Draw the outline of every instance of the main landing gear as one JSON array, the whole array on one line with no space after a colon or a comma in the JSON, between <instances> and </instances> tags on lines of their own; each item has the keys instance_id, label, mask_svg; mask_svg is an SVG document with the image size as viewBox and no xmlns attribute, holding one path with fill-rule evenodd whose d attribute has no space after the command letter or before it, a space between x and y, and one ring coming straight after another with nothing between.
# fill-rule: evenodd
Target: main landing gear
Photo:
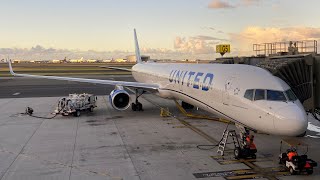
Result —
<instances>
[{"instance_id":1,"label":"main landing gear","mask_svg":"<svg viewBox=\"0 0 320 180\"><path fill-rule=\"evenodd\" d=\"M136 95L135 103L132 103L131 106L133 111L143 111L143 107L142 105L138 100L139 97L147 91L142 90L142 91L143 92L139 93L138 89L135 89L135 97Z\"/></svg>"}]
</instances>

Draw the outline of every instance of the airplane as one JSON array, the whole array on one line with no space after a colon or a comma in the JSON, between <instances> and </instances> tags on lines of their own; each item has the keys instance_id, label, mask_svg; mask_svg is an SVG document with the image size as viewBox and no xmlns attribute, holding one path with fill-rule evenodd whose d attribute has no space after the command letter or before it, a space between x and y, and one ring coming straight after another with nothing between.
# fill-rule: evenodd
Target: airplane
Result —
<instances>
[{"instance_id":1,"label":"airplane","mask_svg":"<svg viewBox=\"0 0 320 180\"><path fill-rule=\"evenodd\" d=\"M70 59L69 62L82 63L84 61L82 56L80 59Z\"/></svg>"},{"instance_id":2,"label":"airplane","mask_svg":"<svg viewBox=\"0 0 320 180\"><path fill-rule=\"evenodd\" d=\"M13 76L17 76L37 78L41 78L110 85L114 85L115 89L109 95L111 106L117 110L125 110L132 106L132 110L137 111L142 110L142 105L138 100L139 96L147 91L163 98L180 100L187 104L196 106L217 116L234 122L238 126L250 130L276 135L291 136L300 136L305 134L308 123L306 113L301 103L297 98L289 86L281 79L273 75L267 70L254 66L239 64L187 64L144 62L142 63L136 31L134 28L135 51L137 62L130 70L134 78L138 82L133 82L93 79L35 75L14 73L10 61L8 62L10 71ZM130 104L131 100L129 93L123 87L135 88L135 101Z\"/></svg>"}]
</instances>

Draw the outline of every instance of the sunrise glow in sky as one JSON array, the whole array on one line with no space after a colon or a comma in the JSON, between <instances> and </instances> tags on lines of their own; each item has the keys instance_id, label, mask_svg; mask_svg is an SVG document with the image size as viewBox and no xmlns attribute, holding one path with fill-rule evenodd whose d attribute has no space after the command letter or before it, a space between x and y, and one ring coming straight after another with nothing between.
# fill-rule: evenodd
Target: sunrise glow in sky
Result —
<instances>
[{"instance_id":1,"label":"sunrise glow in sky","mask_svg":"<svg viewBox=\"0 0 320 180\"><path fill-rule=\"evenodd\" d=\"M164 58L181 59L188 58L213 59L218 56L215 52L215 45L221 43L230 43L232 48L232 55L252 55L252 43L259 43L279 41L320 39L320 10L320 1L314 0L301 1L297 0L160 0L39 0L12 0L8 1L0 0L0 10L0 58L9 55L21 58L22 54L39 58L60 58L69 53L76 57L78 51L90 58L110 58L130 54L134 51L133 34L133 28L137 30L142 53L150 55L154 58ZM108 57L100 57L106 52ZM29 50L38 45L38 49Z\"/></svg>"}]
</instances>

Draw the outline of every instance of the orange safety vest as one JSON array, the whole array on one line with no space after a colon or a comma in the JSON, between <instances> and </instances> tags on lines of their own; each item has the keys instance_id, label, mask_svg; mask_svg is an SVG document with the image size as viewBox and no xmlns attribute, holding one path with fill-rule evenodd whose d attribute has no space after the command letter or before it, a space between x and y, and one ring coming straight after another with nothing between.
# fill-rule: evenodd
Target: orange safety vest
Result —
<instances>
[{"instance_id":1,"label":"orange safety vest","mask_svg":"<svg viewBox=\"0 0 320 180\"><path fill-rule=\"evenodd\" d=\"M246 138L247 144L249 147L249 149L256 149L256 147L254 143L253 144L253 139L252 141L248 135Z\"/></svg>"},{"instance_id":2,"label":"orange safety vest","mask_svg":"<svg viewBox=\"0 0 320 180\"><path fill-rule=\"evenodd\" d=\"M292 160L292 157L297 156L299 155L295 152L289 152L288 155L288 159L291 160Z\"/></svg>"}]
</instances>

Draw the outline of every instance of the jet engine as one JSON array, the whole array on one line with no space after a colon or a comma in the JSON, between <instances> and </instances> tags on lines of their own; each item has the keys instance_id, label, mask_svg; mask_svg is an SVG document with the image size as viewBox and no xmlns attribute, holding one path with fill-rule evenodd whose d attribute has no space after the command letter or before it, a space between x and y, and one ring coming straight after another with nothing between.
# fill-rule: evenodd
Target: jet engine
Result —
<instances>
[{"instance_id":1,"label":"jet engine","mask_svg":"<svg viewBox=\"0 0 320 180\"><path fill-rule=\"evenodd\" d=\"M118 110L125 110L130 107L130 96L128 92L124 90L122 86L116 86L116 88L110 93L109 100L113 108L117 109Z\"/></svg>"}]
</instances>

